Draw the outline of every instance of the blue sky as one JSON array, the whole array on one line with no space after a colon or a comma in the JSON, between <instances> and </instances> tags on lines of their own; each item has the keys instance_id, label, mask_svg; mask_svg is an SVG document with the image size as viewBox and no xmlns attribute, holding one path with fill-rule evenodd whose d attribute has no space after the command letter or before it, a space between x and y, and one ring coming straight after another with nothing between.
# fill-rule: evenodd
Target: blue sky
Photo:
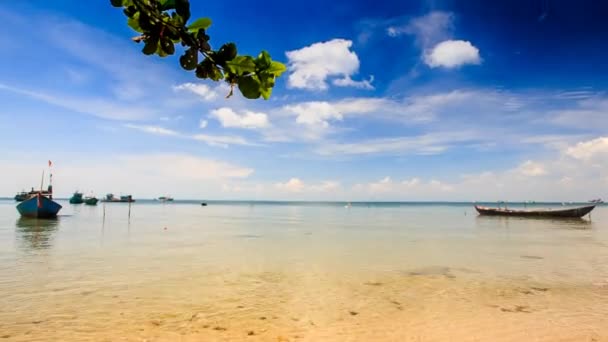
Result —
<instances>
[{"instance_id":1,"label":"blue sky","mask_svg":"<svg viewBox=\"0 0 608 342\"><path fill-rule=\"evenodd\" d=\"M288 65L289 71L278 80L271 101L223 98L229 91L225 85L202 81L180 68L176 57L143 56L121 11L110 6L109 1L0 2L0 18L7 29L0 31L0 102L0 161L3 166L0 194L7 195L36 184L48 158L54 161L55 189L62 196L75 190L122 193L149 198L169 193L178 198L354 200L582 200L608 195L608 100L607 93L608 55L605 16L608 6L596 1L485 1L360 2L346 1L267 2L262 10L255 3L237 0L229 2L192 1L192 17L212 17L211 43L236 42L241 53L256 55L263 48Z\"/></svg>"}]
</instances>

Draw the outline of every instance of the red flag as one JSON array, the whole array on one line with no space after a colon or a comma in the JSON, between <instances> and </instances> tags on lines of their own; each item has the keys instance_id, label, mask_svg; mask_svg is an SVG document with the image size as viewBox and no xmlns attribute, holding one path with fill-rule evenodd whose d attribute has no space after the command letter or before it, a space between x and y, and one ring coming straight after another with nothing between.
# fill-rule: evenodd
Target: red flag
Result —
<instances>
[{"instance_id":1,"label":"red flag","mask_svg":"<svg viewBox=\"0 0 608 342\"><path fill-rule=\"evenodd\" d=\"M52 165L52 163L50 159L48 162L48 166L51 167Z\"/></svg>"}]
</instances>

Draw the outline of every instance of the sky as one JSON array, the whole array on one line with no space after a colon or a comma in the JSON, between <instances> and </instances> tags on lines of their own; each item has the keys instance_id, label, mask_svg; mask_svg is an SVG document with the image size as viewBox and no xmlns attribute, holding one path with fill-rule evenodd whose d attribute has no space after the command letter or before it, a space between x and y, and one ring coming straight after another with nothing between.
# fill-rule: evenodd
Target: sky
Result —
<instances>
[{"instance_id":1,"label":"sky","mask_svg":"<svg viewBox=\"0 0 608 342\"><path fill-rule=\"evenodd\" d=\"M179 199L379 201L494 201L498 200L581 201L608 196L608 50L607 2L595 1L528 0L524 1L332 1L265 1L263 7L253 1L191 1L192 18L209 17L214 21L208 32L213 46L235 41L240 53L256 55L263 49L289 68L277 81L271 100L246 100L239 94L227 100L228 85L198 79L178 66L179 53L167 58L143 55L122 12L107 1L22 1L0 2L0 46L0 197L37 186L48 159L53 161L53 186L58 196L67 196L76 190L98 194L131 194L136 198L152 198L167 194Z\"/></svg>"}]
</instances>

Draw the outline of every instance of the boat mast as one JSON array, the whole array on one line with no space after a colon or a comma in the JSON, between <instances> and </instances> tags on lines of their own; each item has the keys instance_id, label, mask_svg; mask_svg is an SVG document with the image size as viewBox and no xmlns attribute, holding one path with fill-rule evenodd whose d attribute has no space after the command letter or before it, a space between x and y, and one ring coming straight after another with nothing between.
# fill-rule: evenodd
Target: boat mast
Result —
<instances>
[{"instance_id":1,"label":"boat mast","mask_svg":"<svg viewBox=\"0 0 608 342\"><path fill-rule=\"evenodd\" d=\"M48 161L49 173L49 195L51 200L52 198L52 191L53 193L52 184L52 175L51 168L52 164L51 160Z\"/></svg>"},{"instance_id":2,"label":"boat mast","mask_svg":"<svg viewBox=\"0 0 608 342\"><path fill-rule=\"evenodd\" d=\"M41 181L40 192L44 191L43 190L44 173L44 171L43 169L42 174Z\"/></svg>"}]
</instances>

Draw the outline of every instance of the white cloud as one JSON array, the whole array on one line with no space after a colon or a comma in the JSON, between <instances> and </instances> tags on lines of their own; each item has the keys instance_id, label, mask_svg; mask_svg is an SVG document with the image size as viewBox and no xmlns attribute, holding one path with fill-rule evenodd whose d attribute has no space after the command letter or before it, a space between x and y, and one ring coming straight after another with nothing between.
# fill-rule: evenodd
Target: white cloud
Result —
<instances>
[{"instance_id":1,"label":"white cloud","mask_svg":"<svg viewBox=\"0 0 608 342\"><path fill-rule=\"evenodd\" d=\"M253 129L265 128L269 126L268 116L264 113L258 113L250 111L244 111L240 115L230 108L223 107L211 111L209 116L216 118L221 123L223 127Z\"/></svg>"},{"instance_id":2,"label":"white cloud","mask_svg":"<svg viewBox=\"0 0 608 342\"><path fill-rule=\"evenodd\" d=\"M393 181L392 177L387 176L379 180L367 183L361 183L355 184L352 188L353 196L371 196L375 198L377 196L386 196L387 198L400 199L414 198L419 195L425 193L431 196L437 196L436 199L446 195L444 193L453 191L455 189L452 185L436 180L423 181L419 178L415 177L401 181Z\"/></svg>"},{"instance_id":3,"label":"white cloud","mask_svg":"<svg viewBox=\"0 0 608 342\"><path fill-rule=\"evenodd\" d=\"M573 127L585 129L590 129L605 132L608 128L608 99L603 93L603 96L586 94L587 98L575 102L576 107L562 109L551 111L548 115L551 122L555 124L571 128ZM568 101L567 97L565 100Z\"/></svg>"},{"instance_id":4,"label":"white cloud","mask_svg":"<svg viewBox=\"0 0 608 342\"><path fill-rule=\"evenodd\" d=\"M206 128L208 124L208 121L203 119L201 119L199 125L200 128Z\"/></svg>"},{"instance_id":5,"label":"white cloud","mask_svg":"<svg viewBox=\"0 0 608 342\"><path fill-rule=\"evenodd\" d=\"M292 178L287 181L288 182L280 183L276 183L275 186L277 189L290 192L301 192L304 188L304 184L300 179L296 178Z\"/></svg>"},{"instance_id":6,"label":"white cloud","mask_svg":"<svg viewBox=\"0 0 608 342\"><path fill-rule=\"evenodd\" d=\"M249 142L245 139L241 137L237 136L227 136L215 135L201 134L197 134L193 136L192 135L192 139L204 142L211 146L221 147L226 148L230 145L237 145L254 146L255 144Z\"/></svg>"},{"instance_id":7,"label":"white cloud","mask_svg":"<svg viewBox=\"0 0 608 342\"><path fill-rule=\"evenodd\" d=\"M334 192L340 189L340 183L336 181L324 181L317 183L306 183L300 179L294 177L285 182L279 182L274 184L274 188L280 192L295 193L305 193L314 195L317 194L329 193Z\"/></svg>"},{"instance_id":8,"label":"white cloud","mask_svg":"<svg viewBox=\"0 0 608 342\"><path fill-rule=\"evenodd\" d=\"M600 137L595 139L587 141L581 142L573 146L569 147L565 150L565 154L573 158L587 161L591 161L595 158L603 159L608 157L608 137Z\"/></svg>"},{"instance_id":9,"label":"white cloud","mask_svg":"<svg viewBox=\"0 0 608 342\"><path fill-rule=\"evenodd\" d=\"M547 174L547 172L543 165L537 162L529 160L523 163L517 167L514 171L518 174L524 176L531 177L542 176Z\"/></svg>"},{"instance_id":10,"label":"white cloud","mask_svg":"<svg viewBox=\"0 0 608 342\"><path fill-rule=\"evenodd\" d=\"M453 68L459 67L466 64L481 64L481 59L479 55L479 49L472 45L470 42L461 40L447 40L438 44L425 54L424 59L425 63L432 68L438 67Z\"/></svg>"},{"instance_id":11,"label":"white cloud","mask_svg":"<svg viewBox=\"0 0 608 342\"><path fill-rule=\"evenodd\" d=\"M363 89L372 90L375 88L372 84L374 79L373 75L371 75L369 80L355 81L351 78L350 77L346 77L338 79L333 80L333 84L337 86L346 87L351 87Z\"/></svg>"},{"instance_id":12,"label":"white cloud","mask_svg":"<svg viewBox=\"0 0 608 342\"><path fill-rule=\"evenodd\" d=\"M288 61L289 69L291 73L288 78L288 87L312 90L324 90L328 88L327 79L331 77L338 77L341 81L334 80L334 84L340 86L351 86L367 88L371 86L371 82L362 81L360 82L354 81L350 78L358 72L360 63L358 57L355 52L351 51L352 41L341 39L334 39L329 41L316 43L298 50L288 51L286 54Z\"/></svg>"},{"instance_id":13,"label":"white cloud","mask_svg":"<svg viewBox=\"0 0 608 342\"><path fill-rule=\"evenodd\" d=\"M449 38L453 27L454 16L451 12L433 11L423 16L414 18L410 20L404 25L392 25L387 28L386 31L389 36L394 37L405 34L408 35L414 35L416 38L416 43L421 47L425 49L438 42Z\"/></svg>"},{"instance_id":14,"label":"white cloud","mask_svg":"<svg viewBox=\"0 0 608 342\"><path fill-rule=\"evenodd\" d=\"M321 155L355 155L386 154L400 155L410 153L414 154L425 155L440 154L456 143L471 142L476 142L479 138L474 132L466 131L458 131L454 132L439 132L413 136L386 138L380 138L364 140L351 143L326 143L317 148L316 152Z\"/></svg>"},{"instance_id":15,"label":"white cloud","mask_svg":"<svg viewBox=\"0 0 608 342\"><path fill-rule=\"evenodd\" d=\"M125 127L126 127L139 130L143 132L160 135L174 136L179 135L179 133L175 131L159 126L146 125L142 125L126 124Z\"/></svg>"},{"instance_id":16,"label":"white cloud","mask_svg":"<svg viewBox=\"0 0 608 342\"><path fill-rule=\"evenodd\" d=\"M226 95L228 93L227 89L221 85L215 88L212 88L205 84L199 83L198 84L192 83L185 83L178 85L172 87L176 91L187 91L191 93L195 94L203 100L206 101L212 101L218 98L220 91L225 90Z\"/></svg>"},{"instance_id":17,"label":"white cloud","mask_svg":"<svg viewBox=\"0 0 608 342\"><path fill-rule=\"evenodd\" d=\"M328 127L330 120L337 121L342 120L343 118L342 114L330 103L322 101L316 101L312 102L307 102L294 105L287 105L283 109L296 115L296 121L298 124L311 125L319 125L322 127Z\"/></svg>"},{"instance_id":18,"label":"white cloud","mask_svg":"<svg viewBox=\"0 0 608 342\"><path fill-rule=\"evenodd\" d=\"M179 132L159 126L126 124L125 127L138 130L146 133L164 136L175 136L184 139L194 140L204 142L211 146L226 148L231 145L254 146L259 146L248 141L242 137L238 136L215 135L205 134L199 134L191 135Z\"/></svg>"}]
</instances>

